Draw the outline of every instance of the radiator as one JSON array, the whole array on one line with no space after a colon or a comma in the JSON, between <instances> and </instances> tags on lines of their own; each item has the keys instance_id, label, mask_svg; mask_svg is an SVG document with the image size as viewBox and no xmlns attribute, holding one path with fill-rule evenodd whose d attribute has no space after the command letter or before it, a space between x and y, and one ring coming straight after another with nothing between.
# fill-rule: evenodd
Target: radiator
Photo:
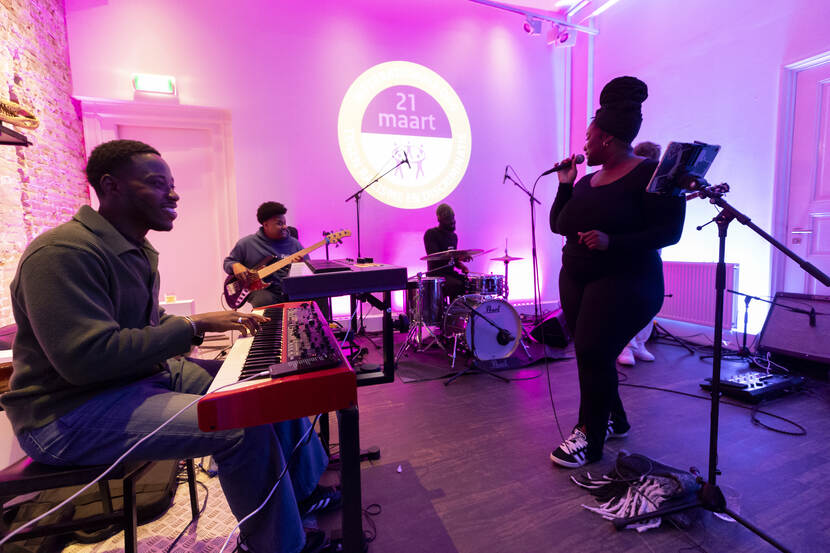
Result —
<instances>
[{"instance_id":1,"label":"radiator","mask_svg":"<svg viewBox=\"0 0 830 553\"><path fill-rule=\"evenodd\" d=\"M717 262L675 262L663 261L663 267L666 297L658 316L712 327L715 322L716 274ZM733 294L725 291L723 317L723 328L727 330L732 328L737 319L737 302ZM736 290L738 286L738 264L726 263L726 289Z\"/></svg>"}]
</instances>

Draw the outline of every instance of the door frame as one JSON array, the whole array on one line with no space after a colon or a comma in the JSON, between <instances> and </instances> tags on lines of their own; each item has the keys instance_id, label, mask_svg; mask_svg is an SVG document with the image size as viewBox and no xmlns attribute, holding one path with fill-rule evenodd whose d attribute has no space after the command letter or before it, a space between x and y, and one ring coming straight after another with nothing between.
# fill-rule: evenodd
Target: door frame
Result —
<instances>
[{"instance_id":1,"label":"door frame","mask_svg":"<svg viewBox=\"0 0 830 553\"><path fill-rule=\"evenodd\" d=\"M782 69L781 76L776 157L773 194L772 236L784 245L789 244L788 225L789 197L795 110L797 77L799 72L830 63L830 50L786 65ZM784 282L785 264L790 259L776 248L772 247L770 278L770 297L774 296Z\"/></svg>"},{"instance_id":2,"label":"door frame","mask_svg":"<svg viewBox=\"0 0 830 553\"><path fill-rule=\"evenodd\" d=\"M220 251L230 251L238 238L237 195L232 150L231 115L228 110L208 107L115 100L85 97L74 97L81 105L86 154L87 158L94 147L105 141L118 139L118 126L139 126L160 128L199 130L208 132L217 165L217 176L212 184L216 197L222 200L217 208L219 223L217 231ZM96 198L94 191L90 190L90 199Z\"/></svg>"}]
</instances>

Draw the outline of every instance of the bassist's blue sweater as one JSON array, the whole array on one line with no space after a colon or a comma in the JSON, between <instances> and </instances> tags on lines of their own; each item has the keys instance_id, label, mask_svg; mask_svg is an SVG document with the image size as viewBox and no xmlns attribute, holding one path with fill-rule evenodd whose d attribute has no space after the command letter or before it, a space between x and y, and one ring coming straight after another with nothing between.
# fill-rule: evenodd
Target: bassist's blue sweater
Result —
<instances>
[{"instance_id":1,"label":"bassist's blue sweater","mask_svg":"<svg viewBox=\"0 0 830 553\"><path fill-rule=\"evenodd\" d=\"M223 266L226 273L233 274L233 263L241 263L249 269L253 269L263 261L270 261L272 257L276 257L276 261L302 250L303 246L298 240L290 236L284 239L275 241L268 238L261 227L256 233L244 237L239 240L224 261ZM278 293L282 291L281 280L289 273L290 265L272 274L264 280L269 283L269 289Z\"/></svg>"}]
</instances>

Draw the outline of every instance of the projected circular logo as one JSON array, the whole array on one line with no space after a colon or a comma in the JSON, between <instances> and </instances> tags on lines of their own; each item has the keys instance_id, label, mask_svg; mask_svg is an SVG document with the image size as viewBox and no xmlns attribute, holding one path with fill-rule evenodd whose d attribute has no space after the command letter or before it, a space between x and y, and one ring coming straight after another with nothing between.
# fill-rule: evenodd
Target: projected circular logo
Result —
<instances>
[{"instance_id":1,"label":"projected circular logo","mask_svg":"<svg viewBox=\"0 0 830 553\"><path fill-rule=\"evenodd\" d=\"M454 190L465 173L469 162L471 147L471 132L467 115L458 95L440 75L421 65L400 60L374 66L358 77L348 89L341 105L338 120L338 135L341 152L348 169L359 186L365 186L376 176L394 167L406 156L411 167L400 165L366 190L370 195L391 206L408 209L417 209L439 202Z\"/></svg>"}]
</instances>

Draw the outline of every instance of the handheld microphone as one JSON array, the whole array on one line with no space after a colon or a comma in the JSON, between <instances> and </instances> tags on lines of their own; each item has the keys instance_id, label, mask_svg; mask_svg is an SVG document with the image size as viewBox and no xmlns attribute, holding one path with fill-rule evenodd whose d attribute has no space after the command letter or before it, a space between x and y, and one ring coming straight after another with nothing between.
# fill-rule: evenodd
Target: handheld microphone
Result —
<instances>
[{"instance_id":1,"label":"handheld microphone","mask_svg":"<svg viewBox=\"0 0 830 553\"><path fill-rule=\"evenodd\" d=\"M508 330L504 329L500 329L497 333L497 343L500 345L507 345L511 343L514 337Z\"/></svg>"},{"instance_id":2,"label":"handheld microphone","mask_svg":"<svg viewBox=\"0 0 830 553\"><path fill-rule=\"evenodd\" d=\"M541 176L545 176L555 172L561 171L567 169L571 167L572 163L570 159L569 159L557 164L550 169L544 172ZM580 164L584 162L585 158L583 154L578 154L573 158L573 163Z\"/></svg>"},{"instance_id":3,"label":"handheld microphone","mask_svg":"<svg viewBox=\"0 0 830 553\"><path fill-rule=\"evenodd\" d=\"M407 167L411 169L411 165L410 164L405 150L402 150L403 155L404 157L403 161L407 166Z\"/></svg>"}]
</instances>

